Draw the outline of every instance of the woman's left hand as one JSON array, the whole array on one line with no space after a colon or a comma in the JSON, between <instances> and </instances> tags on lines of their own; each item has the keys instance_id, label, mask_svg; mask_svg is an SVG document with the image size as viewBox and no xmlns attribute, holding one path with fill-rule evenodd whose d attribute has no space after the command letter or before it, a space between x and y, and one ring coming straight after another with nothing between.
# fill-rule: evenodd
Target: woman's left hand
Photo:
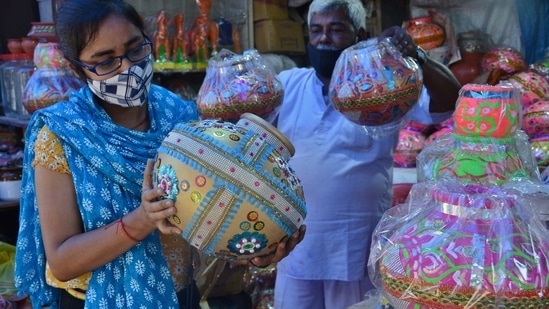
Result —
<instances>
[{"instance_id":1,"label":"woman's left hand","mask_svg":"<svg viewBox=\"0 0 549 309\"><path fill-rule=\"evenodd\" d=\"M289 237L287 237L281 241L278 245L276 249L273 253L253 258L250 261L251 264L257 267L266 267L271 264L278 262L284 258L294 249L296 245L302 241L305 235L306 229L306 225L301 225L300 228Z\"/></svg>"}]
</instances>

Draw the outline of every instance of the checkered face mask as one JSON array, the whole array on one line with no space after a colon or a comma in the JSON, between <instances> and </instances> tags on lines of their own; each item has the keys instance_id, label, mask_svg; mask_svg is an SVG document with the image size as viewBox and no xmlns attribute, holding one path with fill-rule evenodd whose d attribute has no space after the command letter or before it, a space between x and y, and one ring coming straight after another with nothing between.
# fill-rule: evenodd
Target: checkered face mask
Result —
<instances>
[{"instance_id":1,"label":"checkered face mask","mask_svg":"<svg viewBox=\"0 0 549 309\"><path fill-rule=\"evenodd\" d=\"M127 70L117 75L107 79L99 81L88 79L87 82L93 93L103 100L111 104L118 105L124 107L135 107L143 105L147 99L153 76L153 67L152 60L149 56L147 59L131 67Z\"/></svg>"}]
</instances>

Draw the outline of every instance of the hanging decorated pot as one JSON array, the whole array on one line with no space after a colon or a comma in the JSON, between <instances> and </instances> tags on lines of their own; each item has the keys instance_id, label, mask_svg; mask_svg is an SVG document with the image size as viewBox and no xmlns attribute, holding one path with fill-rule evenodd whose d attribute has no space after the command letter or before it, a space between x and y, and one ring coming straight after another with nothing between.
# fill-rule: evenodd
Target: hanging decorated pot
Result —
<instances>
[{"instance_id":1,"label":"hanging decorated pot","mask_svg":"<svg viewBox=\"0 0 549 309\"><path fill-rule=\"evenodd\" d=\"M400 121L416 104L420 95L423 84L423 78L421 70L415 61L410 58L402 56L388 38L380 41L376 37L366 41L362 41L344 50L338 59L336 63L329 87L329 94L335 108L348 119L357 124L370 127L381 126Z\"/></svg>"},{"instance_id":2,"label":"hanging decorated pot","mask_svg":"<svg viewBox=\"0 0 549 309\"><path fill-rule=\"evenodd\" d=\"M158 151L153 175L154 183L166 192L166 198L174 199L178 212L168 219L183 231L182 237L204 253L231 260L249 259L272 252L280 241L294 233L303 222L306 212L304 197L300 182L288 163L294 151L293 145L275 128L260 117L246 112L236 124L226 121L210 119L189 123L178 124L166 137Z\"/></svg>"},{"instance_id":3,"label":"hanging decorated pot","mask_svg":"<svg viewBox=\"0 0 549 309\"><path fill-rule=\"evenodd\" d=\"M241 115L248 112L270 121L274 119L282 102L284 92L280 81L274 73L267 68L258 52L254 49L245 51L243 55L236 54L224 48L209 60L205 78L199 90L197 101L197 107L203 119L212 118L226 121L237 122Z\"/></svg>"},{"instance_id":4,"label":"hanging decorated pot","mask_svg":"<svg viewBox=\"0 0 549 309\"><path fill-rule=\"evenodd\" d=\"M425 50L430 50L438 47L442 45L445 39L445 33L444 28L434 22L431 16L425 16L409 20L410 25L406 29L412 38L415 44L419 46Z\"/></svg>"}]
</instances>

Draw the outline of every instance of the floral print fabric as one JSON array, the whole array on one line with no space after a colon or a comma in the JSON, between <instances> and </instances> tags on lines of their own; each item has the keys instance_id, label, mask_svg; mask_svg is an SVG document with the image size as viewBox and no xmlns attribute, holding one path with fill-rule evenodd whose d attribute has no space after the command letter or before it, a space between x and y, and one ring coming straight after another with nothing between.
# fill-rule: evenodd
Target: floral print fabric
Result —
<instances>
[{"instance_id":1,"label":"floral print fabric","mask_svg":"<svg viewBox=\"0 0 549 309\"><path fill-rule=\"evenodd\" d=\"M151 128L146 132L136 131L116 125L102 108L94 102L94 96L87 86L73 93L68 101L63 101L34 112L25 134L26 144L23 171L20 222L20 228L16 254L15 283L21 293L28 293L35 307L48 305L52 308L58 308L58 290L46 284L45 273L46 260L43 246L35 194L33 162L36 154L34 148L40 129L45 125L59 138L71 172L81 216L86 231L104 227L138 207L140 202L143 174L148 159L154 158L157 149L164 138L178 121L198 120L198 113L194 103L181 100L178 96L160 87L153 85L149 94L148 109ZM177 308L177 298L168 265L162 253L162 246L158 232L153 232L144 240L111 262L93 271L86 295L86 308Z\"/></svg>"}]
</instances>

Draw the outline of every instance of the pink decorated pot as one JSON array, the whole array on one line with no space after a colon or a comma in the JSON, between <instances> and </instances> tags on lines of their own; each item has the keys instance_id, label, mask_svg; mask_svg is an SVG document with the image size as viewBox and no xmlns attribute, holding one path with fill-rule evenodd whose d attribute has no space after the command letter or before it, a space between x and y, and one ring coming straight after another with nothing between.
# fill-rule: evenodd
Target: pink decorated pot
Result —
<instances>
[{"instance_id":1,"label":"pink decorated pot","mask_svg":"<svg viewBox=\"0 0 549 309\"><path fill-rule=\"evenodd\" d=\"M529 137L533 138L543 136L549 136L549 99L541 100L535 99L529 106L524 109L522 120L522 128Z\"/></svg>"},{"instance_id":2,"label":"pink decorated pot","mask_svg":"<svg viewBox=\"0 0 549 309\"><path fill-rule=\"evenodd\" d=\"M424 147L426 138L423 132L427 126L418 122L410 121L399 131L399 139L393 156L394 166L397 167L407 168L416 167L416 159L418 155Z\"/></svg>"},{"instance_id":3,"label":"pink decorated pot","mask_svg":"<svg viewBox=\"0 0 549 309\"><path fill-rule=\"evenodd\" d=\"M294 233L303 222L306 212L304 197L300 182L288 163L294 151L292 144L275 128L260 117L246 112L236 124L226 121L211 119L188 123L179 123L166 137L158 150L153 176L154 184L166 191L166 197L174 200L178 212L168 220L183 231L182 236L192 245L206 254L230 260L243 260L267 254L274 250L280 241Z\"/></svg>"},{"instance_id":4,"label":"pink decorated pot","mask_svg":"<svg viewBox=\"0 0 549 309\"><path fill-rule=\"evenodd\" d=\"M455 124L454 128L456 133L465 136L475 136L501 138L511 136L520 126L520 106L518 94L513 87L501 86L495 86L476 84L465 84L460 91L454 116L454 120Z\"/></svg>"},{"instance_id":5,"label":"pink decorated pot","mask_svg":"<svg viewBox=\"0 0 549 309\"><path fill-rule=\"evenodd\" d=\"M252 113L270 121L275 119L282 101L284 92L280 81L273 71L269 70L256 50L246 50L242 56L228 50L224 49L209 59L205 78L199 90L197 98L197 106L202 119L213 118L236 123L243 113Z\"/></svg>"},{"instance_id":6,"label":"pink decorated pot","mask_svg":"<svg viewBox=\"0 0 549 309\"><path fill-rule=\"evenodd\" d=\"M375 266L378 272L379 287L395 309L409 309L508 308L549 308L549 273L548 242L533 231L538 227L529 226L529 220L520 207L524 207L516 197L501 190L497 187L487 187L480 185L468 185L454 188L439 186L432 191L426 205L421 205L421 212L412 212L401 224L396 224L387 239L378 244L382 247Z\"/></svg>"},{"instance_id":7,"label":"pink decorated pot","mask_svg":"<svg viewBox=\"0 0 549 309\"><path fill-rule=\"evenodd\" d=\"M519 72L511 76L508 80L514 87L520 90L520 99L522 107L524 111L534 100L538 100L546 98L549 93L549 82L541 75L532 71L528 72L524 71L523 72Z\"/></svg>"},{"instance_id":8,"label":"pink decorated pot","mask_svg":"<svg viewBox=\"0 0 549 309\"><path fill-rule=\"evenodd\" d=\"M481 60L481 67L483 72L488 72L496 69L500 69L504 71L509 74L511 74L522 70L526 67L526 63L524 58L520 52L513 48L507 47L497 47L491 49L486 53L484 55Z\"/></svg>"},{"instance_id":9,"label":"pink decorated pot","mask_svg":"<svg viewBox=\"0 0 549 309\"><path fill-rule=\"evenodd\" d=\"M425 141L425 146L429 145L431 143L437 139L447 134L453 133L454 131L454 117L452 116L438 125L437 130L428 136Z\"/></svg>"},{"instance_id":10,"label":"pink decorated pot","mask_svg":"<svg viewBox=\"0 0 549 309\"><path fill-rule=\"evenodd\" d=\"M442 45L445 39L445 33L444 28L434 22L433 21L431 16L418 17L420 18L411 19L409 22L409 27L405 28L412 38L415 44L426 50L430 50L438 47Z\"/></svg>"},{"instance_id":11,"label":"pink decorated pot","mask_svg":"<svg viewBox=\"0 0 549 309\"><path fill-rule=\"evenodd\" d=\"M423 79L421 71L417 64L412 59L403 57L388 39L377 42L377 37L366 41L362 41L344 50L337 60L331 80L329 94L335 108L351 121L364 126L379 126L400 120L417 103L423 84Z\"/></svg>"}]
</instances>

